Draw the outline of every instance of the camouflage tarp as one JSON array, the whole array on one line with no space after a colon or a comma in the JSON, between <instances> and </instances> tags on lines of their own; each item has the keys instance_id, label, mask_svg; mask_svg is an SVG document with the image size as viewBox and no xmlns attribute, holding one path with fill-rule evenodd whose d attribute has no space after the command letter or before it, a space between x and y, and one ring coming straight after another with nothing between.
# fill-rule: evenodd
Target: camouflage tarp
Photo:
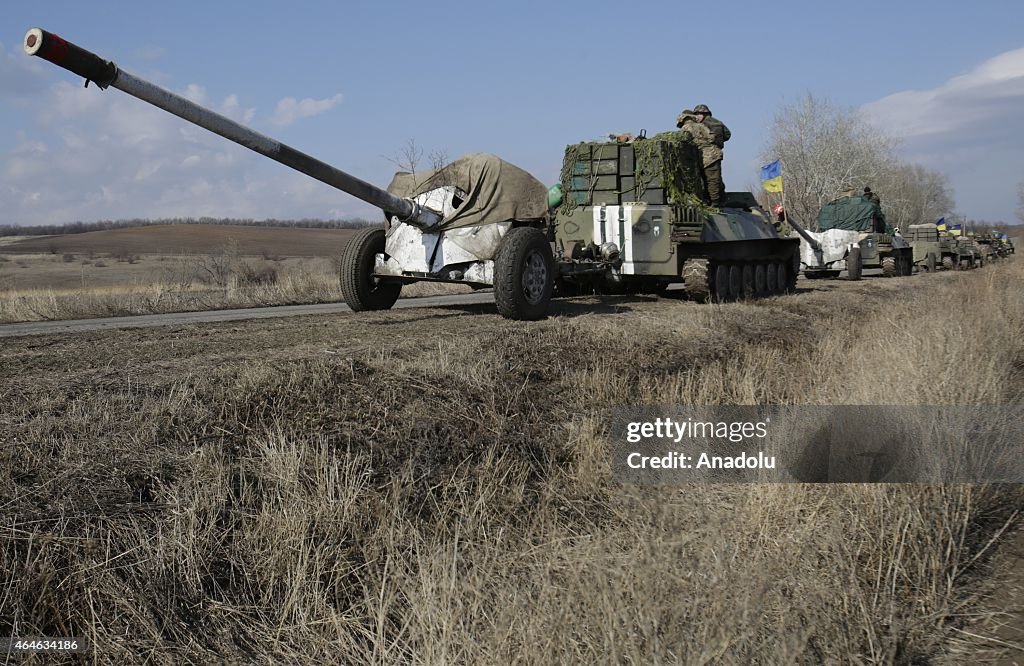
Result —
<instances>
[{"instance_id":1,"label":"camouflage tarp","mask_svg":"<svg viewBox=\"0 0 1024 666\"><path fill-rule=\"evenodd\" d=\"M387 190L400 197L412 197L448 185L453 185L468 195L454 212L442 221L439 229L452 229L513 220L541 219L548 211L546 186L524 170L491 154L476 153L466 155L439 169L412 174L397 172Z\"/></svg>"},{"instance_id":2,"label":"camouflage tarp","mask_svg":"<svg viewBox=\"0 0 1024 666\"><path fill-rule=\"evenodd\" d=\"M862 232L878 232L891 233L892 229L885 221L885 217L878 205L861 196L849 196L830 202L821 208L818 219L818 231L824 231L832 229L838 229ZM873 221L877 219L884 228L874 229Z\"/></svg>"}]
</instances>

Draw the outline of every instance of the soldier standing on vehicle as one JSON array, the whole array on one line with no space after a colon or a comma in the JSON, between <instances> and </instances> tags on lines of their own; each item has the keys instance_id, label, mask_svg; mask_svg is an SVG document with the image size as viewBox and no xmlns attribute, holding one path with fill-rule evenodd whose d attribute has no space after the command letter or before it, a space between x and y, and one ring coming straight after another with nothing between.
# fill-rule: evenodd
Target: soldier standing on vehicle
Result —
<instances>
[{"instance_id":1,"label":"soldier standing on vehicle","mask_svg":"<svg viewBox=\"0 0 1024 666\"><path fill-rule=\"evenodd\" d=\"M725 193L724 185L721 173L722 161L724 154L724 143L731 138L731 132L723 122L712 116L711 111L707 105L699 104L694 109L694 114L697 122L708 129L711 133L718 151L718 159L713 163L704 167L708 185L709 195L712 205L720 206Z\"/></svg>"},{"instance_id":2,"label":"soldier standing on vehicle","mask_svg":"<svg viewBox=\"0 0 1024 666\"><path fill-rule=\"evenodd\" d=\"M876 205L881 206L880 197L872 191L871 187L865 186L863 190L863 197Z\"/></svg>"},{"instance_id":3,"label":"soldier standing on vehicle","mask_svg":"<svg viewBox=\"0 0 1024 666\"><path fill-rule=\"evenodd\" d=\"M706 199L713 205L719 205L722 190L721 175L722 150L717 146L714 136L708 127L697 122L694 112L688 109L681 112L677 118L676 125L682 133L688 136L700 151L702 160L702 172L706 193Z\"/></svg>"}]
</instances>

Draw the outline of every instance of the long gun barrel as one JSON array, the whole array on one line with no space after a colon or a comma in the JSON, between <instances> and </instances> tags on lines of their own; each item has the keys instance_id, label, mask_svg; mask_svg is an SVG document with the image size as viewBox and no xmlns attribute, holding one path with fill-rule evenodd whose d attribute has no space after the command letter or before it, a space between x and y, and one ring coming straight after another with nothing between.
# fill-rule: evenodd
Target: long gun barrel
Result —
<instances>
[{"instance_id":1,"label":"long gun barrel","mask_svg":"<svg viewBox=\"0 0 1024 666\"><path fill-rule=\"evenodd\" d=\"M409 199L401 198L282 143L248 128L224 116L209 110L182 97L122 70L117 65L42 29L32 27L25 36L24 49L27 54L40 57L86 79L86 87L91 80L103 90L111 86L283 164L345 192L407 222L423 227L434 226L440 222L441 216Z\"/></svg>"},{"instance_id":2,"label":"long gun barrel","mask_svg":"<svg viewBox=\"0 0 1024 666\"><path fill-rule=\"evenodd\" d=\"M822 250L820 243L816 240L799 224L794 220L787 216L786 220L793 229L797 231L799 235L803 237L816 252L820 253Z\"/></svg>"}]
</instances>

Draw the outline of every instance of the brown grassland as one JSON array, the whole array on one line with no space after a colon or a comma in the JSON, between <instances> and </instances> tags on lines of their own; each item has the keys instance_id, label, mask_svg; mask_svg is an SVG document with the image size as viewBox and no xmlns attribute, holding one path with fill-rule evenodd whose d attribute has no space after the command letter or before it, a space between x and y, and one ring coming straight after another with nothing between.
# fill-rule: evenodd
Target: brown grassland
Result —
<instances>
[{"instance_id":1,"label":"brown grassland","mask_svg":"<svg viewBox=\"0 0 1024 666\"><path fill-rule=\"evenodd\" d=\"M994 629L1004 577L991 558L1016 528L1024 494L1019 486L829 485L690 485L680 488L639 488L615 483L610 470L607 412L624 404L1019 404L1024 386L1024 264L1014 260L983 270L857 282L802 283L799 294L747 303L704 305L663 298L581 298L557 301L550 318L533 324L504 321L488 306L434 308L4 340L0 350L0 501L6 520L0 535L0 566L7 574L0 596L0 629L5 635L84 635L95 663L447 663L934 664L975 662L1004 648Z\"/></svg>"},{"instance_id":2,"label":"brown grassland","mask_svg":"<svg viewBox=\"0 0 1024 666\"><path fill-rule=\"evenodd\" d=\"M331 229L276 228L196 224L188 225L159 225L56 236L22 238L0 245L0 322L52 320L342 301L335 262L353 230ZM436 283L419 283L403 288L403 297L411 297L470 292L468 287Z\"/></svg>"}]
</instances>

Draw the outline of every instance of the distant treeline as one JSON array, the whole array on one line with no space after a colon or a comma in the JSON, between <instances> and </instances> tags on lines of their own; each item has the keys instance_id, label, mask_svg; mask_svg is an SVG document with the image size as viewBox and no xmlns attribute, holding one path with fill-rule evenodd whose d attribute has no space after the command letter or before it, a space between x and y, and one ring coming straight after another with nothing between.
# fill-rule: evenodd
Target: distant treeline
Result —
<instances>
[{"instance_id":1,"label":"distant treeline","mask_svg":"<svg viewBox=\"0 0 1024 666\"><path fill-rule=\"evenodd\" d=\"M260 227L281 227L323 229L355 229L364 227L373 223L359 218L348 220L327 220L315 219L283 220L271 219L263 220L201 217L202 218L170 218L154 220L147 219L105 220L94 222L78 222L62 224L25 226L7 225L0 225L0 236L32 236L74 234L115 229L129 228L156 225L185 224L216 225L236 225Z\"/></svg>"}]
</instances>

